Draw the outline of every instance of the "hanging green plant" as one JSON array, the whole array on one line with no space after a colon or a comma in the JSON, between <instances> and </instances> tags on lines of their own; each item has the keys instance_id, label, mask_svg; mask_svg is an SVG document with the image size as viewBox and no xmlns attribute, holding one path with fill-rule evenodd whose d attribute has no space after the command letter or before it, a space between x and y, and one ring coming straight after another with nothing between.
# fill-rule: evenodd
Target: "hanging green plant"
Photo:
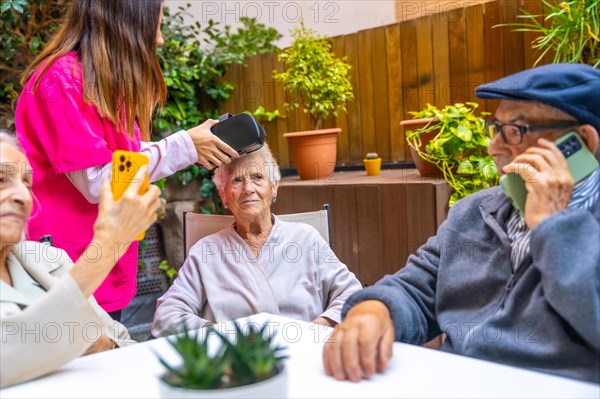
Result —
<instances>
[{"instance_id":1,"label":"hanging green plant","mask_svg":"<svg viewBox=\"0 0 600 399\"><path fill-rule=\"evenodd\" d=\"M450 206L460 199L480 190L497 185L499 176L496 165L492 157L488 155L487 150L490 140L485 131L484 119L475 115L474 110L478 107L478 103L468 102L464 104L459 103L440 109L429 104L426 109L419 112L409 112L415 119L432 118L430 122L421 128L407 131L406 138L409 145L425 160L436 165L443 172L444 178L454 190L449 202ZM425 133L435 132L435 137L422 149L421 138ZM481 112L482 117L490 114L486 112Z\"/></svg>"}]
</instances>

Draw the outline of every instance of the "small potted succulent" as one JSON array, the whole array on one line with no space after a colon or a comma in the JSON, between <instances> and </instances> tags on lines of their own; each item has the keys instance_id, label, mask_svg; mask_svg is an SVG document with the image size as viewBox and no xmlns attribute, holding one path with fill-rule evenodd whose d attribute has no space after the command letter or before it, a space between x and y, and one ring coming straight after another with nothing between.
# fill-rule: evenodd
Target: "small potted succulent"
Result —
<instances>
[{"instance_id":1,"label":"small potted succulent","mask_svg":"<svg viewBox=\"0 0 600 399\"><path fill-rule=\"evenodd\" d=\"M488 155L487 149L490 139L485 130L485 124L482 117L475 115L474 111L478 107L478 103L468 102L464 104L459 103L447 106L441 109L428 104L427 108L419 112L409 112L414 116L414 120L404 121L400 123L406 127L411 127L411 122L417 122L417 127L406 131L406 139L413 154L413 159L417 165L418 158L434 165L441 171L445 180L454 190L449 202L450 206L460 199L480 190L494 186L498 183L499 174L495 163L492 157ZM490 115L486 111L480 115Z\"/></svg>"},{"instance_id":2,"label":"small potted succulent","mask_svg":"<svg viewBox=\"0 0 600 399\"><path fill-rule=\"evenodd\" d=\"M231 340L213 327L195 332L185 329L183 333L170 339L170 343L181 358L181 364L175 366L168 363L162 358L158 358L166 369L160 380L161 396L167 398L210 398L215 397L228 398L249 397L280 398L287 397L287 375L282 361L287 357L282 355L283 347L274 345L272 335L266 335L267 323L261 329L250 324L243 330L236 322L234 336ZM211 338L219 340L217 347L208 344Z\"/></svg>"},{"instance_id":3,"label":"small potted succulent","mask_svg":"<svg viewBox=\"0 0 600 399\"><path fill-rule=\"evenodd\" d=\"M337 116L339 112L346 111L346 103L354 98L352 85L349 79L350 66L345 58L337 58L331 49L331 42L328 38L321 36L301 23L300 27L292 31L293 39L291 46L280 53L278 59L284 64L285 70L281 72L274 70L273 75L275 81L283 84L283 89L288 95L285 106L288 111L300 108L311 117L312 130L283 134L290 143L294 163L301 179L305 180L310 179L321 180L333 173L336 161L337 139L340 128L322 129L322 122L331 115Z\"/></svg>"},{"instance_id":4,"label":"small potted succulent","mask_svg":"<svg viewBox=\"0 0 600 399\"><path fill-rule=\"evenodd\" d=\"M381 159L377 153L373 152L374 153L367 153L363 161L367 175L371 176L375 176L380 174L381 170Z\"/></svg>"}]
</instances>

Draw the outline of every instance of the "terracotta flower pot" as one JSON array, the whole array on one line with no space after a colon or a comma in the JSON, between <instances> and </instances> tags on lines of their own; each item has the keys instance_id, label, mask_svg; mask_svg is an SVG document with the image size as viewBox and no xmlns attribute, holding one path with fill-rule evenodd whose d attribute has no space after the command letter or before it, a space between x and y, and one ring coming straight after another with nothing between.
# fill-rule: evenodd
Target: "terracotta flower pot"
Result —
<instances>
[{"instance_id":1,"label":"terracotta flower pot","mask_svg":"<svg viewBox=\"0 0 600 399\"><path fill-rule=\"evenodd\" d=\"M329 176L333 173L336 161L337 141L337 135L342 129L338 128L326 129L287 133L283 135L290 143L293 161L299 175L302 180L322 180Z\"/></svg>"},{"instance_id":2,"label":"terracotta flower pot","mask_svg":"<svg viewBox=\"0 0 600 399\"><path fill-rule=\"evenodd\" d=\"M437 166L421 158L416 150L410 147L411 156L421 176L426 177L431 177L442 178L443 174L441 170L437 168ZM409 130L416 130L424 127L429 123L435 120L437 118L426 118L422 119L415 119L400 121L400 125L404 127L405 132ZM421 135L421 146L419 147L421 151L425 152L425 146L437 135L438 131L433 131Z\"/></svg>"},{"instance_id":3,"label":"terracotta flower pot","mask_svg":"<svg viewBox=\"0 0 600 399\"><path fill-rule=\"evenodd\" d=\"M366 172L368 176L376 176L380 174L381 170L381 158L377 158L373 159L363 159L363 163L365 167Z\"/></svg>"}]
</instances>

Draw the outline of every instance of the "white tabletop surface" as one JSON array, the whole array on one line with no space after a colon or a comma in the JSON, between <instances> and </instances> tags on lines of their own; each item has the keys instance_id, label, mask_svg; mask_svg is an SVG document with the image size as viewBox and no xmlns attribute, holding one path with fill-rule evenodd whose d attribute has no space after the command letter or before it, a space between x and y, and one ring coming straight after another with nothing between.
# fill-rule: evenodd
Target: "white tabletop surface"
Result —
<instances>
[{"instance_id":1,"label":"white tabletop surface","mask_svg":"<svg viewBox=\"0 0 600 399\"><path fill-rule=\"evenodd\" d=\"M600 399L600 385L592 384L442 352L435 350L399 343L394 343L394 356L384 374L379 374L370 380L357 383L336 381L324 374L321 358L323 345L333 330L325 327L268 314L260 314L239 321L242 326L250 322L258 324L270 323L269 327L277 331L277 342L286 345L289 357L286 362L289 378L289 393L292 398L380 398L389 397L458 398L509 397L571 398L582 397ZM166 339L158 339L133 346L76 359L51 374L36 380L0 390L0 398L117 398L151 398L160 396L158 377L165 371L157 359L157 353L169 361L177 359Z\"/></svg>"}]
</instances>

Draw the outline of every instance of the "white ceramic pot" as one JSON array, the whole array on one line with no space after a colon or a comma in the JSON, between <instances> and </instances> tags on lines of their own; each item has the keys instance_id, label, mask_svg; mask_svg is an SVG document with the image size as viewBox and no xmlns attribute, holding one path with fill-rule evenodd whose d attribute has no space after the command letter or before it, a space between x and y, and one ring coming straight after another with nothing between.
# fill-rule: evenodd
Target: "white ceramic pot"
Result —
<instances>
[{"instance_id":1,"label":"white ceramic pot","mask_svg":"<svg viewBox=\"0 0 600 399\"><path fill-rule=\"evenodd\" d=\"M186 389L173 387L167 384L160 379L160 393L162 398L196 398L200 399L213 398L288 398L288 382L287 369L284 367L282 371L270 379L258 383L231 388L203 390L195 389Z\"/></svg>"}]
</instances>

